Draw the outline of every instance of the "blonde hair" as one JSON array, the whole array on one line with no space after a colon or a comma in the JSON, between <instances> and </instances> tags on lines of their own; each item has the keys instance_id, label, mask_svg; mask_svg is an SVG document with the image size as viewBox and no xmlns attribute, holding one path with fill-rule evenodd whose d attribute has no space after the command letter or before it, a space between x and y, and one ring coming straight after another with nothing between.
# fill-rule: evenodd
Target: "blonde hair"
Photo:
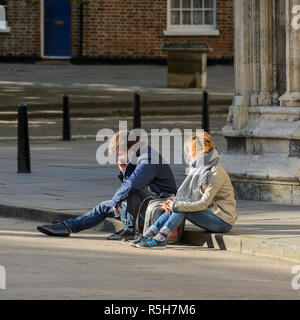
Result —
<instances>
[{"instance_id":1,"label":"blonde hair","mask_svg":"<svg viewBox=\"0 0 300 320\"><path fill-rule=\"evenodd\" d=\"M185 151L187 152L193 149L199 151L203 151L204 154L208 153L212 151L212 149L218 149L214 142L214 140L210 134L206 132L202 132L204 133L194 133L190 139L185 143Z\"/></svg>"}]
</instances>

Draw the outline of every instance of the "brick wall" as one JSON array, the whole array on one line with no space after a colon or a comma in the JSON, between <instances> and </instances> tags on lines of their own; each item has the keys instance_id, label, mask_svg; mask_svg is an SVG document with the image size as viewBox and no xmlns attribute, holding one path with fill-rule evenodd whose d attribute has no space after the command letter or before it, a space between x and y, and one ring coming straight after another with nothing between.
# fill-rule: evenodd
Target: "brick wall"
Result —
<instances>
[{"instance_id":1,"label":"brick wall","mask_svg":"<svg viewBox=\"0 0 300 320\"><path fill-rule=\"evenodd\" d=\"M80 5L76 4L77 3L72 3L71 10L71 53L72 57L76 57L80 55Z\"/></svg>"},{"instance_id":2,"label":"brick wall","mask_svg":"<svg viewBox=\"0 0 300 320\"><path fill-rule=\"evenodd\" d=\"M232 59L234 54L234 31L233 0L217 0L217 28L220 32L220 36L204 36L182 37L172 37L168 36L163 38L164 43L168 44L173 43L179 43L192 41L209 44L213 48L213 52L209 56L210 58L217 59Z\"/></svg>"},{"instance_id":3,"label":"brick wall","mask_svg":"<svg viewBox=\"0 0 300 320\"><path fill-rule=\"evenodd\" d=\"M10 28L10 33L0 33L0 56L8 56L6 55L18 56L22 55L27 56L40 55L40 7L28 4L26 0L8 0L7 4L8 8L7 14L8 24Z\"/></svg>"},{"instance_id":4,"label":"brick wall","mask_svg":"<svg viewBox=\"0 0 300 320\"><path fill-rule=\"evenodd\" d=\"M233 21L233 0L217 0L217 27L220 32L220 36L164 36L163 33L167 26L167 0L93 0L89 0L87 5L84 9L84 34L83 55L91 57L128 58L148 58L153 59L166 57L166 53L161 50L164 44L175 43L184 43L191 41L209 44L214 50L210 55L210 58L219 59L231 59L233 56L233 34L234 30Z\"/></svg>"},{"instance_id":5,"label":"brick wall","mask_svg":"<svg viewBox=\"0 0 300 320\"><path fill-rule=\"evenodd\" d=\"M176 43L184 43L191 41L209 44L214 50L208 57L215 59L233 59L233 0L217 0L217 28L220 32L220 36L164 36L163 32L167 27L167 0L87 0L88 4L84 7L83 30L83 56L90 58L147 59L159 59L166 58L166 53L161 50L165 44ZM40 6L29 5L26 0L8 0L8 20L11 31L7 33L0 33L0 56L40 56ZM78 57L80 53L80 6L74 3L72 7L71 46L72 57Z\"/></svg>"}]
</instances>

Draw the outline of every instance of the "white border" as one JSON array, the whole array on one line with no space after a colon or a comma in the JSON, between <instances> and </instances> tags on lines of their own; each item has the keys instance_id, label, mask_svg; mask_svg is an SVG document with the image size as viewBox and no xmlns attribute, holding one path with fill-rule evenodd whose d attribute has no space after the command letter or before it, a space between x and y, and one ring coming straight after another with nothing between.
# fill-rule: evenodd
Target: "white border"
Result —
<instances>
[{"instance_id":1,"label":"white border","mask_svg":"<svg viewBox=\"0 0 300 320\"><path fill-rule=\"evenodd\" d=\"M48 56L44 55L44 0L40 0L40 52L41 58L50 59L64 60L69 59L72 57L70 56Z\"/></svg>"},{"instance_id":2,"label":"white border","mask_svg":"<svg viewBox=\"0 0 300 320\"><path fill-rule=\"evenodd\" d=\"M204 35L211 36L220 36L220 32L217 28L216 30L217 11L216 4L216 0L214 0L214 24L210 26L211 25L198 25L200 26L193 25L189 25L185 26L181 25L171 25L171 0L167 0L167 30L164 30L163 34L166 36L206 36Z\"/></svg>"}]
</instances>

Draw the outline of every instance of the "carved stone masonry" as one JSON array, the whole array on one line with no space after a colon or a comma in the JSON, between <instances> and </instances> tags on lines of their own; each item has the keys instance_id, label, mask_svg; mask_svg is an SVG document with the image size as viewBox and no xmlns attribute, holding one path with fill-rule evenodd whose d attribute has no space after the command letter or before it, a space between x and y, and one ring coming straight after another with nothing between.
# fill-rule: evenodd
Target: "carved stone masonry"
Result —
<instances>
[{"instance_id":1,"label":"carved stone masonry","mask_svg":"<svg viewBox=\"0 0 300 320\"><path fill-rule=\"evenodd\" d=\"M227 150L222 156L222 163L231 175L237 198L251 200L273 201L292 204L300 204L300 30L292 26L294 7L300 4L299 0L234 0L235 14L235 95L228 117L228 124L221 130L227 141Z\"/></svg>"}]
</instances>

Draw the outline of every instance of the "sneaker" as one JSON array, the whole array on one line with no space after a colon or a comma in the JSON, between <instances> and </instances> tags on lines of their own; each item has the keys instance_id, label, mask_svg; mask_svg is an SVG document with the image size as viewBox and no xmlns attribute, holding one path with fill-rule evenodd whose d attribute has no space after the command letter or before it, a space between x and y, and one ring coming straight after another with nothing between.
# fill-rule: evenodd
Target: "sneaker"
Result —
<instances>
[{"instance_id":1,"label":"sneaker","mask_svg":"<svg viewBox=\"0 0 300 320\"><path fill-rule=\"evenodd\" d=\"M151 240L146 237L142 235L141 235L136 238L138 239L133 240L128 242L130 246L137 247L135 246L139 243L141 243L147 240Z\"/></svg>"},{"instance_id":2,"label":"sneaker","mask_svg":"<svg viewBox=\"0 0 300 320\"><path fill-rule=\"evenodd\" d=\"M66 237L70 237L68 236L72 233L71 232L63 223L53 223L55 224L47 225L37 226L37 228L40 232L45 234L49 236Z\"/></svg>"},{"instance_id":3,"label":"sneaker","mask_svg":"<svg viewBox=\"0 0 300 320\"><path fill-rule=\"evenodd\" d=\"M108 237L107 236L107 240L133 240L136 233L128 230L122 230L118 232L113 234Z\"/></svg>"},{"instance_id":4,"label":"sneaker","mask_svg":"<svg viewBox=\"0 0 300 320\"><path fill-rule=\"evenodd\" d=\"M143 242L139 242L136 246L138 248L159 249L165 249L166 247L166 241L162 241L151 239L152 240L147 239L147 240Z\"/></svg>"}]
</instances>

